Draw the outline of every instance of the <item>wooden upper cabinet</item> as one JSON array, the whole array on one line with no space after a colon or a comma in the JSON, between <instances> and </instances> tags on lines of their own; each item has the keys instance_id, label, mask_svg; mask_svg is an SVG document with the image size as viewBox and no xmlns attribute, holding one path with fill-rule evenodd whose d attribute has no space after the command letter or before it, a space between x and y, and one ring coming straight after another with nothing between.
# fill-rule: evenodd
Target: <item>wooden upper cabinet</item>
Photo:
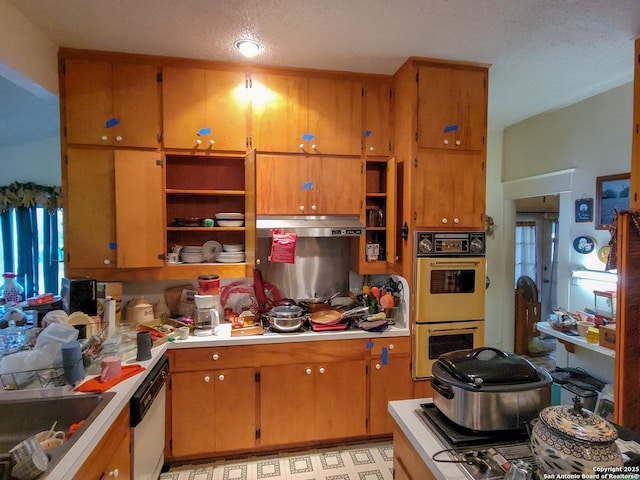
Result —
<instances>
[{"instance_id":1,"label":"wooden upper cabinet","mask_svg":"<svg viewBox=\"0 0 640 480\"><path fill-rule=\"evenodd\" d=\"M360 155L362 147L362 83L357 80L316 78L311 77L309 81L309 120L307 133L314 137L306 142L305 151L318 154L329 154Z\"/></svg>"},{"instance_id":2,"label":"wooden upper cabinet","mask_svg":"<svg viewBox=\"0 0 640 480\"><path fill-rule=\"evenodd\" d=\"M65 58L64 63L64 98L66 143L71 144L104 145L113 145L125 147L157 147L159 134L159 97L157 79L157 67L153 65L128 63L105 60L97 60L74 58Z\"/></svg>"},{"instance_id":3,"label":"wooden upper cabinet","mask_svg":"<svg viewBox=\"0 0 640 480\"><path fill-rule=\"evenodd\" d=\"M367 156L377 156L375 155L388 156L391 152L391 81L377 81L379 82L367 81L364 86L364 108L365 112L364 121L364 142L365 152Z\"/></svg>"},{"instance_id":4,"label":"wooden upper cabinet","mask_svg":"<svg viewBox=\"0 0 640 480\"><path fill-rule=\"evenodd\" d=\"M252 145L260 152L359 155L361 151L362 123L362 82L346 79L311 78L303 76L257 72L252 75Z\"/></svg>"},{"instance_id":5,"label":"wooden upper cabinet","mask_svg":"<svg viewBox=\"0 0 640 480\"><path fill-rule=\"evenodd\" d=\"M257 160L256 172L257 214L274 215L287 215L291 214L306 215L350 214L356 215L360 214L362 199L362 171L360 159L317 156L294 156L260 155Z\"/></svg>"},{"instance_id":6,"label":"wooden upper cabinet","mask_svg":"<svg viewBox=\"0 0 640 480\"><path fill-rule=\"evenodd\" d=\"M242 72L209 70L193 68L164 67L162 79L163 101L163 140L165 148L174 148L225 151L245 151L247 143L247 112L249 93L246 84L246 74Z\"/></svg>"},{"instance_id":7,"label":"wooden upper cabinet","mask_svg":"<svg viewBox=\"0 0 640 480\"><path fill-rule=\"evenodd\" d=\"M476 229L484 227L486 180L484 160L482 153L447 153L419 152L415 175L416 181L416 205L422 207L415 210L417 227L434 228L457 228Z\"/></svg>"},{"instance_id":8,"label":"wooden upper cabinet","mask_svg":"<svg viewBox=\"0 0 640 480\"><path fill-rule=\"evenodd\" d=\"M484 150L487 124L487 70L455 68L448 66L435 66L419 65L418 70L418 147L423 148L431 148L476 151Z\"/></svg>"},{"instance_id":9,"label":"wooden upper cabinet","mask_svg":"<svg viewBox=\"0 0 640 480\"><path fill-rule=\"evenodd\" d=\"M66 157L65 204L64 208L67 268L127 268L160 266L164 264L163 216L162 209L162 165L157 163L159 156L156 152L123 150L69 148Z\"/></svg>"}]
</instances>

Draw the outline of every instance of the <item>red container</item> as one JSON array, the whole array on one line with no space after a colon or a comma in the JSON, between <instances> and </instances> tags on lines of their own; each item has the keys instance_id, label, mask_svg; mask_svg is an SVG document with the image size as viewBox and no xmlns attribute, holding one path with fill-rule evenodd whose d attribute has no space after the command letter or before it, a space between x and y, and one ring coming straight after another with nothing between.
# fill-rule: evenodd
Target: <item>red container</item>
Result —
<instances>
[{"instance_id":1,"label":"red container","mask_svg":"<svg viewBox=\"0 0 640 480\"><path fill-rule=\"evenodd\" d=\"M220 280L218 275L202 275L198 277L198 284L199 288L198 293L200 295L218 295L220 292Z\"/></svg>"}]
</instances>

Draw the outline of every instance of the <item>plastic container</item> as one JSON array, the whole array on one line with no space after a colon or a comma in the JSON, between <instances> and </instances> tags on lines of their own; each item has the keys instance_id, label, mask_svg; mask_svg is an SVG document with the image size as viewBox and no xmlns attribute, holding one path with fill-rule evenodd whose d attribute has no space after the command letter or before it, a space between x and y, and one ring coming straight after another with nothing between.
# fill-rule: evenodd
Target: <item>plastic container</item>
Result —
<instances>
[{"instance_id":1,"label":"plastic container","mask_svg":"<svg viewBox=\"0 0 640 480\"><path fill-rule=\"evenodd\" d=\"M16 278L17 275L15 273L7 272L3 274L4 283L0 289L0 298L1 296L6 304L14 303L16 304L22 301L24 289L21 285L17 283Z\"/></svg>"},{"instance_id":2,"label":"plastic container","mask_svg":"<svg viewBox=\"0 0 640 480\"><path fill-rule=\"evenodd\" d=\"M57 343L61 345L77 340L79 332L77 329L70 325L56 323L52 323L40 332L36 341L36 348L38 348L49 343Z\"/></svg>"},{"instance_id":3,"label":"plastic container","mask_svg":"<svg viewBox=\"0 0 640 480\"><path fill-rule=\"evenodd\" d=\"M198 294L201 295L220 295L220 280L218 275L202 275L198 277L198 287L199 285Z\"/></svg>"}]
</instances>

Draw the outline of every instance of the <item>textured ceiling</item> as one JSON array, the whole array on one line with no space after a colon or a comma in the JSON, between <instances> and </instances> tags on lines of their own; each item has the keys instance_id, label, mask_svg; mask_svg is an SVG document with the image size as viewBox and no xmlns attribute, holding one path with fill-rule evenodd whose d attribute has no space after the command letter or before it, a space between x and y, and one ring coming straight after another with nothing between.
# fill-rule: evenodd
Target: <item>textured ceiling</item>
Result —
<instances>
[{"instance_id":1,"label":"textured ceiling","mask_svg":"<svg viewBox=\"0 0 640 480\"><path fill-rule=\"evenodd\" d=\"M640 0L179 0L10 0L14 6L59 46L227 61L241 61L231 45L244 34L264 44L264 52L253 61L259 64L391 74L410 56L418 56L490 63L489 129L500 129L542 112L565 106L632 80L633 64L633 41L640 31Z\"/></svg>"}]
</instances>

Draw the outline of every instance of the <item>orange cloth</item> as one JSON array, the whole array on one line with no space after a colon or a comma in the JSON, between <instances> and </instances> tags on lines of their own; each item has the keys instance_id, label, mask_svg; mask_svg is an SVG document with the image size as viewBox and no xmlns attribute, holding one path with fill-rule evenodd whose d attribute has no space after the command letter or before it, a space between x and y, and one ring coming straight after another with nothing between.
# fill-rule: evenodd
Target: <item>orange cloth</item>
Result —
<instances>
[{"instance_id":1,"label":"orange cloth","mask_svg":"<svg viewBox=\"0 0 640 480\"><path fill-rule=\"evenodd\" d=\"M120 382L129 378L145 370L145 368L137 364L135 365L126 365L122 366L120 376L114 378L101 383L99 376L87 381L75 388L75 391L82 392L94 392L101 393L106 391Z\"/></svg>"}]
</instances>

